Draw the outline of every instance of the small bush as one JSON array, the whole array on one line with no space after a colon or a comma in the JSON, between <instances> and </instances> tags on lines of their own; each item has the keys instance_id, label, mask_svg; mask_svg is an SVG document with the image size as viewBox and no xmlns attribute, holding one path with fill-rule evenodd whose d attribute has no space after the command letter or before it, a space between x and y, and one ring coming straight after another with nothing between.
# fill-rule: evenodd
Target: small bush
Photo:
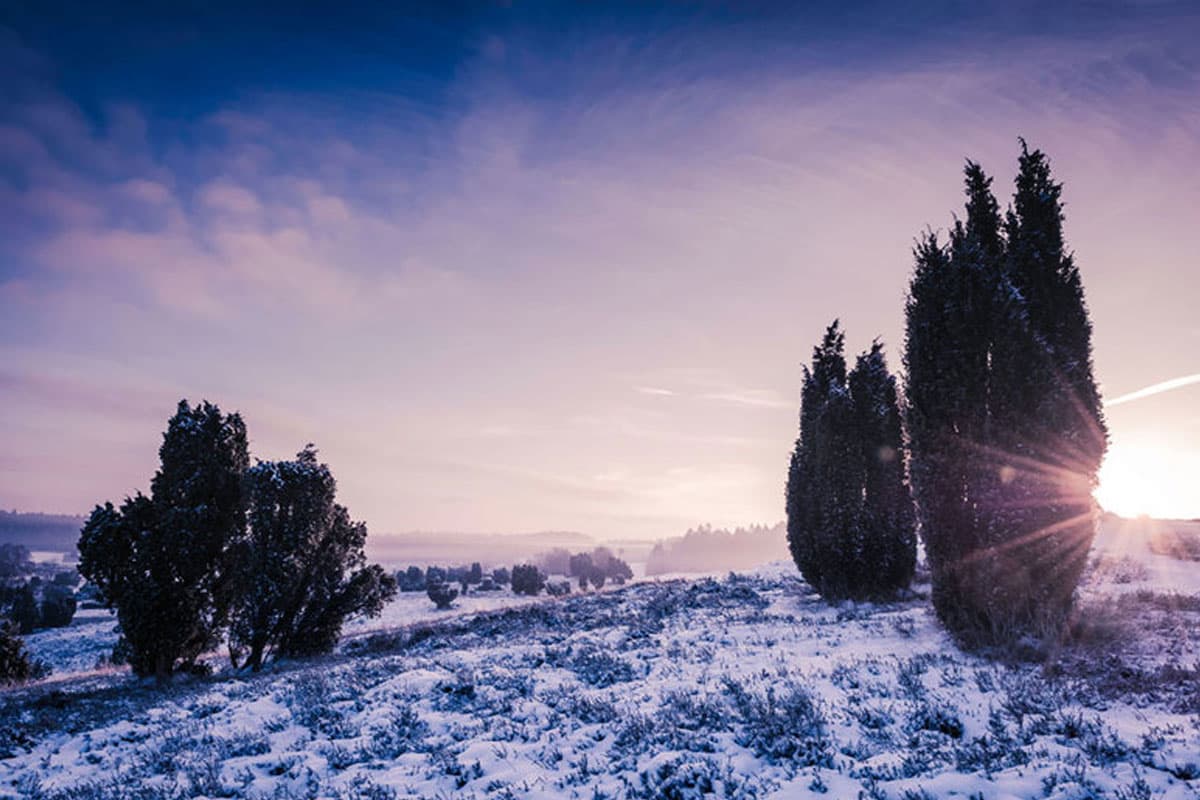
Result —
<instances>
[{"instance_id":1,"label":"small bush","mask_svg":"<svg viewBox=\"0 0 1200 800\"><path fill-rule=\"evenodd\" d=\"M545 578L536 566L528 564L513 566L511 579L513 593L535 596L541 592L545 585Z\"/></svg>"},{"instance_id":2,"label":"small bush","mask_svg":"<svg viewBox=\"0 0 1200 800\"><path fill-rule=\"evenodd\" d=\"M15 624L0 619L0 685L23 682L43 677L49 673L49 668L42 662L32 659L25 649L23 640L18 637Z\"/></svg>"},{"instance_id":3,"label":"small bush","mask_svg":"<svg viewBox=\"0 0 1200 800\"><path fill-rule=\"evenodd\" d=\"M775 685L768 687L765 693L750 692L732 678L726 677L724 681L726 690L739 717L740 727L736 730L735 741L771 763L792 762L800 766L833 766L832 755L825 719L808 689L795 683L785 682L777 693Z\"/></svg>"},{"instance_id":4,"label":"small bush","mask_svg":"<svg viewBox=\"0 0 1200 800\"><path fill-rule=\"evenodd\" d=\"M448 583L435 583L427 585L427 594L430 600L435 603L436 608L441 609L448 609L459 594L458 590L450 587Z\"/></svg>"}]
</instances>

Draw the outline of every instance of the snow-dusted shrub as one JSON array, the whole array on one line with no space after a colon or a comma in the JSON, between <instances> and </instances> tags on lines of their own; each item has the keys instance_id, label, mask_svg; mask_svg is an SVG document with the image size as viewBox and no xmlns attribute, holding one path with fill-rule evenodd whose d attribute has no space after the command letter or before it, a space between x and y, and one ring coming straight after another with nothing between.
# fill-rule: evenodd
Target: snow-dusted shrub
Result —
<instances>
[{"instance_id":1,"label":"snow-dusted shrub","mask_svg":"<svg viewBox=\"0 0 1200 800\"><path fill-rule=\"evenodd\" d=\"M440 775L451 776L455 779L456 788L461 789L469 783L482 777L484 773L481 764L477 761L468 766L461 763L456 753L444 748L439 748L431 752L430 758L431 766L431 777Z\"/></svg>"},{"instance_id":2,"label":"snow-dusted shrub","mask_svg":"<svg viewBox=\"0 0 1200 800\"><path fill-rule=\"evenodd\" d=\"M547 651L547 662L557 666L563 666L573 671L582 682L596 688L606 688L615 684L632 681L635 677L634 669L627 661L603 648L595 642L584 642L561 651L551 650Z\"/></svg>"},{"instance_id":3,"label":"snow-dusted shrub","mask_svg":"<svg viewBox=\"0 0 1200 800\"><path fill-rule=\"evenodd\" d=\"M428 597L435 605L439 609L446 609L450 608L451 604L459 595L459 590L452 588L446 583L431 583L426 588Z\"/></svg>"},{"instance_id":4,"label":"snow-dusted shrub","mask_svg":"<svg viewBox=\"0 0 1200 800\"><path fill-rule=\"evenodd\" d=\"M656 716L657 721L663 726L691 731L701 731L714 732L728 729L728 715L727 708L719 698L705 694L699 694L692 690L676 690L666 690L661 697L661 706Z\"/></svg>"},{"instance_id":5,"label":"snow-dusted shrub","mask_svg":"<svg viewBox=\"0 0 1200 800\"><path fill-rule=\"evenodd\" d=\"M512 591L517 594L522 594L534 596L541 592L545 584L545 578L537 566L526 564L513 566L511 577Z\"/></svg>"},{"instance_id":6,"label":"snow-dusted shrub","mask_svg":"<svg viewBox=\"0 0 1200 800\"><path fill-rule=\"evenodd\" d=\"M639 785L630 787L630 797L648 800L702 800L713 797L753 799L759 796L758 788L752 783L741 780L733 774L731 766L722 764L712 757L683 754L661 756L639 773Z\"/></svg>"},{"instance_id":7,"label":"snow-dusted shrub","mask_svg":"<svg viewBox=\"0 0 1200 800\"><path fill-rule=\"evenodd\" d=\"M646 769L639 775L642 786L643 797L661 798L665 800L700 800L704 797L714 795L720 782L720 771L710 760L688 755L674 757L669 760L661 760Z\"/></svg>"},{"instance_id":8,"label":"snow-dusted shrub","mask_svg":"<svg viewBox=\"0 0 1200 800\"><path fill-rule=\"evenodd\" d=\"M74 785L57 788L45 788L36 780L20 787L21 795L29 800L188 800L196 795L176 782L151 784L141 781L132 781L118 776L105 781L82 781Z\"/></svg>"},{"instance_id":9,"label":"snow-dusted shrub","mask_svg":"<svg viewBox=\"0 0 1200 800\"><path fill-rule=\"evenodd\" d=\"M378 784L362 773L358 773L345 785L334 788L332 796L335 800L395 800L398 796L396 790L389 786Z\"/></svg>"},{"instance_id":10,"label":"snow-dusted shrub","mask_svg":"<svg viewBox=\"0 0 1200 800\"><path fill-rule=\"evenodd\" d=\"M910 731L926 731L940 734L955 739L962 738L964 731L963 723L950 708L924 701L917 704L908 718L907 726Z\"/></svg>"},{"instance_id":11,"label":"snow-dusted shrub","mask_svg":"<svg viewBox=\"0 0 1200 800\"><path fill-rule=\"evenodd\" d=\"M45 664L31 658L25 648L23 640L17 635L16 625L0 618L0 686L13 683L18 683L45 676L49 671Z\"/></svg>"},{"instance_id":12,"label":"snow-dusted shrub","mask_svg":"<svg viewBox=\"0 0 1200 800\"><path fill-rule=\"evenodd\" d=\"M598 696L592 693L582 692L577 687L563 686L559 685L542 693L539 699L556 713L579 721L585 724L609 724L619 719L621 715L610 696Z\"/></svg>"},{"instance_id":13,"label":"snow-dusted shrub","mask_svg":"<svg viewBox=\"0 0 1200 800\"><path fill-rule=\"evenodd\" d=\"M825 719L810 691L805 687L789 679L782 680L778 688L772 684L763 692L748 689L732 677L726 676L723 682L737 719L735 727L735 741L771 763L791 762L798 766L832 766L832 750Z\"/></svg>"},{"instance_id":14,"label":"snow-dusted shrub","mask_svg":"<svg viewBox=\"0 0 1200 800\"><path fill-rule=\"evenodd\" d=\"M1149 578L1149 571L1145 563L1128 555L1117 557L1109 555L1100 555L1095 558L1090 566L1093 576L1100 580L1107 581L1117 584L1126 584L1144 581Z\"/></svg>"},{"instance_id":15,"label":"snow-dusted shrub","mask_svg":"<svg viewBox=\"0 0 1200 800\"><path fill-rule=\"evenodd\" d=\"M440 710L462 711L470 709L474 706L477 694L476 682L471 674L464 672L457 675L452 679L439 682L435 688L435 706Z\"/></svg>"},{"instance_id":16,"label":"snow-dusted shrub","mask_svg":"<svg viewBox=\"0 0 1200 800\"><path fill-rule=\"evenodd\" d=\"M359 732L344 712L334 705L340 698L336 687L332 680L323 675L306 671L294 681L283 699L297 724L307 728L314 733L322 734L332 739L350 738Z\"/></svg>"},{"instance_id":17,"label":"snow-dusted shrub","mask_svg":"<svg viewBox=\"0 0 1200 800\"><path fill-rule=\"evenodd\" d=\"M547 594L557 597L569 595L571 591L571 586L569 581L548 581L545 587Z\"/></svg>"}]
</instances>

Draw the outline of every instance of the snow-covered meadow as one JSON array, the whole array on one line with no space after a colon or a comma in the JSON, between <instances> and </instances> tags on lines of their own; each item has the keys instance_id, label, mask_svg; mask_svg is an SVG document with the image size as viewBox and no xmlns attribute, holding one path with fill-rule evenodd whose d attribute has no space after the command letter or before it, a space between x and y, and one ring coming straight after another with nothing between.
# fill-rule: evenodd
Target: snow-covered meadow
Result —
<instances>
[{"instance_id":1,"label":"snow-covered meadow","mask_svg":"<svg viewBox=\"0 0 1200 800\"><path fill-rule=\"evenodd\" d=\"M256 676L223 672L160 689L113 671L62 678L0 696L0 795L57 798L191 797L556 798L830 797L835 798L1191 798L1200 793L1200 658L1192 633L1200 620L1200 595L1193 594L1200 565L1161 556L1109 529L1099 538L1071 639L1044 664L963 654L938 627L922 584L901 603L827 605L809 591L790 564L775 564L748 574L641 582L593 595L522 602L508 595L462 599L451 612L436 612L423 596L404 595L378 620L358 624L335 657L278 665ZM40 656L55 645L29 637Z\"/></svg>"}]
</instances>

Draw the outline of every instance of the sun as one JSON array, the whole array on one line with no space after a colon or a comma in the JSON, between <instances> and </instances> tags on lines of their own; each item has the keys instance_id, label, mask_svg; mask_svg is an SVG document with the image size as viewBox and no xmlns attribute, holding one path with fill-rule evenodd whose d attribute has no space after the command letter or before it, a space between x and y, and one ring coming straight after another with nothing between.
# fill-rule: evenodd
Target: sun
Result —
<instances>
[{"instance_id":1,"label":"sun","mask_svg":"<svg viewBox=\"0 0 1200 800\"><path fill-rule=\"evenodd\" d=\"M1200 473L1200 458L1195 454L1181 453L1158 443L1123 442L1114 441L1099 472L1099 484L1094 495L1103 509L1125 517L1147 516L1161 518L1188 518L1196 515L1196 478Z\"/></svg>"}]
</instances>

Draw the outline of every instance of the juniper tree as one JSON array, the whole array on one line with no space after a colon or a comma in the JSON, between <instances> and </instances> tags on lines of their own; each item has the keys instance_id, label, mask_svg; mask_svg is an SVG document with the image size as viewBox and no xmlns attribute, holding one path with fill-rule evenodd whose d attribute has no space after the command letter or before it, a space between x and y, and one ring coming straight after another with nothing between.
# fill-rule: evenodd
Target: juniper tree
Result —
<instances>
[{"instance_id":1,"label":"juniper tree","mask_svg":"<svg viewBox=\"0 0 1200 800\"><path fill-rule=\"evenodd\" d=\"M36 597L32 587L29 582L17 587L13 591L7 615L16 626L18 633L22 635L31 633L39 626L40 616Z\"/></svg>"},{"instance_id":2,"label":"juniper tree","mask_svg":"<svg viewBox=\"0 0 1200 800\"><path fill-rule=\"evenodd\" d=\"M847 376L844 355L844 336L835 320L814 352L812 366L804 369L800 433L791 461L787 490L788 538L792 555L806 580L827 599L879 597L889 595L909 583L915 560L915 538L911 500L905 480L899 413L894 378L889 374L880 344L858 357L854 371Z\"/></svg>"},{"instance_id":3,"label":"juniper tree","mask_svg":"<svg viewBox=\"0 0 1200 800\"><path fill-rule=\"evenodd\" d=\"M1091 490L1107 441L1091 364L1090 327L1077 268L1065 248L1062 232L1061 186L1052 181L1045 156L1023 146L1014 205L1003 222L988 178L976 163L966 163L966 219L955 222L946 247L931 233L918 243L906 311L907 432L910 440L912 480L922 534L932 572L934 607L947 626L967 642L997 642L1026 632L1052 630L1067 614L1093 533Z\"/></svg>"},{"instance_id":4,"label":"juniper tree","mask_svg":"<svg viewBox=\"0 0 1200 800\"><path fill-rule=\"evenodd\" d=\"M532 596L539 594L545 586L545 577L536 565L524 564L513 566L511 573L511 579L512 591L517 594L524 594Z\"/></svg>"},{"instance_id":5,"label":"juniper tree","mask_svg":"<svg viewBox=\"0 0 1200 800\"><path fill-rule=\"evenodd\" d=\"M56 584L49 584L43 589L39 615L39 626L48 628L69 626L74 616L77 606L76 599L72 590Z\"/></svg>"},{"instance_id":6,"label":"juniper tree","mask_svg":"<svg viewBox=\"0 0 1200 800\"><path fill-rule=\"evenodd\" d=\"M175 591L171 583L173 557L169 536L165 535L151 499L139 493L124 502L119 509L108 503L93 510L81 531L79 569L98 589L105 604L116 612L127 662L138 676L156 675L161 681L174 673L186 657L192 637L188 625L172 624L177 619L187 623L188 608L185 594Z\"/></svg>"},{"instance_id":7,"label":"juniper tree","mask_svg":"<svg viewBox=\"0 0 1200 800\"><path fill-rule=\"evenodd\" d=\"M44 664L31 659L19 634L16 623L0 618L0 686L22 682L42 676L48 672Z\"/></svg>"},{"instance_id":8,"label":"juniper tree","mask_svg":"<svg viewBox=\"0 0 1200 800\"><path fill-rule=\"evenodd\" d=\"M427 595L430 600L434 602L437 609L446 609L450 608L451 604L459 595L459 591L451 587L445 583L439 583L435 584L430 584L427 588Z\"/></svg>"},{"instance_id":9,"label":"juniper tree","mask_svg":"<svg viewBox=\"0 0 1200 800\"><path fill-rule=\"evenodd\" d=\"M863 544L861 585L871 594L885 595L910 583L915 568L916 552L916 527L912 496L907 481L902 425L895 378L888 370L882 344L876 341L869 351L858 356L847 380L854 414L853 429L857 435L860 453L857 463L862 467L862 505L859 526Z\"/></svg>"},{"instance_id":10,"label":"juniper tree","mask_svg":"<svg viewBox=\"0 0 1200 800\"><path fill-rule=\"evenodd\" d=\"M808 582L815 587L822 584L821 569L824 565L816 536L822 525L820 506L821 489L814 443L818 434L818 424L828 403L832 387L843 385L847 376L844 355L844 336L836 319L827 330L820 345L814 348L811 367L803 367L799 434L791 458L786 492L787 534L789 548L795 562Z\"/></svg>"},{"instance_id":11,"label":"juniper tree","mask_svg":"<svg viewBox=\"0 0 1200 800\"><path fill-rule=\"evenodd\" d=\"M131 653L130 664L138 675L154 674L162 681L180 668L189 669L201 654L215 645L226 621L234 587L231 582L238 543L244 535L244 509L240 479L249 462L246 429L238 413L223 415L217 406L204 402L194 407L181 400L167 427L160 450L160 468L151 481L151 496L135 495L116 510L111 503L96 508L84 526L79 541L80 573L98 586L108 607L115 609Z\"/></svg>"},{"instance_id":12,"label":"juniper tree","mask_svg":"<svg viewBox=\"0 0 1200 800\"><path fill-rule=\"evenodd\" d=\"M332 651L346 618L360 614L375 615L396 592L396 581L378 565L367 565L364 550L367 531L364 523L352 521L346 508L335 502L336 483L327 465L318 463L316 450L310 444L293 461L261 462L246 472L246 490L248 501L248 537L239 565L238 594L233 610L229 641L231 662L258 670L268 658L317 654Z\"/></svg>"}]
</instances>

